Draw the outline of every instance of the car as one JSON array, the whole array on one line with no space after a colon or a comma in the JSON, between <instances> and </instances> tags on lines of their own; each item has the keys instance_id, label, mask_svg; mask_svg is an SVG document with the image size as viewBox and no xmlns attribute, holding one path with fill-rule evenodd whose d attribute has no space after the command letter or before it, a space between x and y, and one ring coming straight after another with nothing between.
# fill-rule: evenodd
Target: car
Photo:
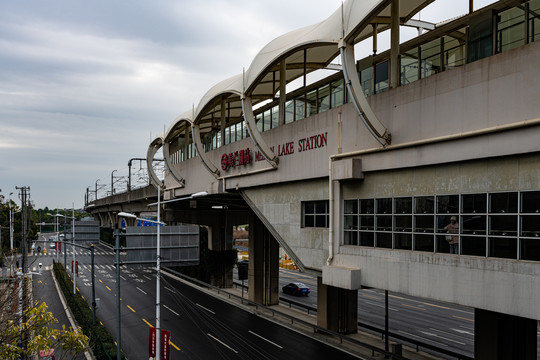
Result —
<instances>
[{"instance_id":1,"label":"car","mask_svg":"<svg viewBox=\"0 0 540 360\"><path fill-rule=\"evenodd\" d=\"M55 242L51 242L50 245L50 249L55 249Z\"/></svg>"},{"instance_id":2,"label":"car","mask_svg":"<svg viewBox=\"0 0 540 360\"><path fill-rule=\"evenodd\" d=\"M282 287L283 294L284 293L289 294L297 296L306 295L306 296L310 293L310 289L304 284L300 282L292 282Z\"/></svg>"}]
</instances>

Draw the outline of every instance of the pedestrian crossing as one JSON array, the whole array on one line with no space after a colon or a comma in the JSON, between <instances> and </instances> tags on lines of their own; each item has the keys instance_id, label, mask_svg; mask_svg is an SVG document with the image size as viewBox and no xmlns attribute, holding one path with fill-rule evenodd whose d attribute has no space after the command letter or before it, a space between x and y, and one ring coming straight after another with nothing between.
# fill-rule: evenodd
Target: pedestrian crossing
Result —
<instances>
[{"instance_id":1,"label":"pedestrian crossing","mask_svg":"<svg viewBox=\"0 0 540 360\"><path fill-rule=\"evenodd\" d=\"M38 257L57 256L57 252L53 250L49 251L51 252L42 253L44 252L34 253L33 255ZM97 256L115 255L115 252L111 251L95 251L93 255ZM75 255L78 256L88 256L90 255L89 251L75 251ZM64 251L60 251L62 252L58 252L58 256L64 256ZM73 255L73 251L67 251L66 254L69 255Z\"/></svg>"}]
</instances>

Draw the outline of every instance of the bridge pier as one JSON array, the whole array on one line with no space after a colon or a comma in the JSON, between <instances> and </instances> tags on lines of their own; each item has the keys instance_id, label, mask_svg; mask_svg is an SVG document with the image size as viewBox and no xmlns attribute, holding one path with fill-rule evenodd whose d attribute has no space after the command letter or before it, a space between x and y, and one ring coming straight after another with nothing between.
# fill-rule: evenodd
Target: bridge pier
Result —
<instances>
[{"instance_id":1,"label":"bridge pier","mask_svg":"<svg viewBox=\"0 0 540 360\"><path fill-rule=\"evenodd\" d=\"M249 300L265 305L275 305L279 303L279 247L278 243L260 220L252 213L249 223L249 266L248 271L249 285L248 296Z\"/></svg>"},{"instance_id":2,"label":"bridge pier","mask_svg":"<svg viewBox=\"0 0 540 360\"><path fill-rule=\"evenodd\" d=\"M510 359L533 360L537 360L537 320L520 317L486 310L476 308L474 325L475 329L475 354L474 358L477 360L497 360Z\"/></svg>"},{"instance_id":3,"label":"bridge pier","mask_svg":"<svg viewBox=\"0 0 540 360\"><path fill-rule=\"evenodd\" d=\"M215 219L209 227L208 236L208 246L209 250L220 252L232 250L232 225L227 223L225 219L226 215L222 215L215 218ZM210 280L211 285L223 288L229 288L233 286L233 272L232 268L228 269L217 268L211 275Z\"/></svg>"},{"instance_id":4,"label":"bridge pier","mask_svg":"<svg viewBox=\"0 0 540 360\"><path fill-rule=\"evenodd\" d=\"M317 326L343 334L356 333L358 328L358 311L357 307L358 301L358 290L349 290L328 285L323 284L321 275L317 279L318 298L317 301Z\"/></svg>"}]
</instances>

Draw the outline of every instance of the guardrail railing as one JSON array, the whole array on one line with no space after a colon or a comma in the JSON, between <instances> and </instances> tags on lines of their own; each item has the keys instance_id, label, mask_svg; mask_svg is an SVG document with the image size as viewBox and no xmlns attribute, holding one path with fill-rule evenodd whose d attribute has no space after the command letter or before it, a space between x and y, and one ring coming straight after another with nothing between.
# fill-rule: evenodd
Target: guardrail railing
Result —
<instances>
[{"instance_id":1,"label":"guardrail railing","mask_svg":"<svg viewBox=\"0 0 540 360\"><path fill-rule=\"evenodd\" d=\"M405 342L415 347L418 353L421 349L426 349L455 358L458 360L474 360L474 358L464 354L462 354L424 342L409 338L403 335L389 331L389 337ZM292 300L286 298L280 297L280 302L288 303L290 307L295 306L307 310L308 314L312 313L317 314L317 308L313 306L308 305ZM384 329L365 323L358 321L358 326L365 329L370 330L376 333L380 333L382 338L384 338ZM248 288L248 286L233 281L234 286Z\"/></svg>"}]
</instances>

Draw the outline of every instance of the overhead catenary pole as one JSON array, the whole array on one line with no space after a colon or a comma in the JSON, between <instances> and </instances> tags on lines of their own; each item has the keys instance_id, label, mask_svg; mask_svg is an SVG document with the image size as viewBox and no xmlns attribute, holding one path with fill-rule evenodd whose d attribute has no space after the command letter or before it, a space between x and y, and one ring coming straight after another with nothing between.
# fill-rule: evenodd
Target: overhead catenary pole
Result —
<instances>
[{"instance_id":1,"label":"overhead catenary pole","mask_svg":"<svg viewBox=\"0 0 540 360\"><path fill-rule=\"evenodd\" d=\"M117 328L117 360L121 360L121 319L120 296L120 262L119 253L120 249L119 232L119 219L117 216L115 224L115 248L116 270L116 298Z\"/></svg>"}]
</instances>

